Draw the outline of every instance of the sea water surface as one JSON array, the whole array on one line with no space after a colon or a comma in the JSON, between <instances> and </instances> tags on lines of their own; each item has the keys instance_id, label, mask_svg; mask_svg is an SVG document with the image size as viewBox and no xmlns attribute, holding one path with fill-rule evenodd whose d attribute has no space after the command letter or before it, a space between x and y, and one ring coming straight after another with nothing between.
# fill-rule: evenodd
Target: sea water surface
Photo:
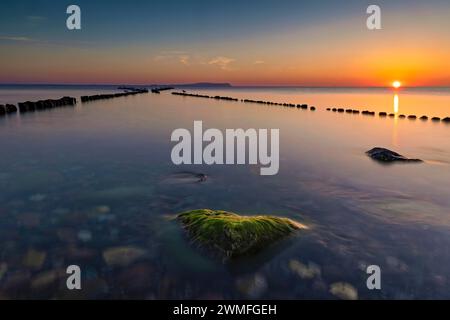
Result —
<instances>
[{"instance_id":1,"label":"sea water surface","mask_svg":"<svg viewBox=\"0 0 450 320\"><path fill-rule=\"evenodd\" d=\"M339 107L443 117L450 116L450 89L406 89L395 92L389 89L261 88L194 89L187 92L316 105L316 112L283 107L175 96L168 92L132 96L0 118L0 298L171 299L301 299L310 298L327 299L346 298L377 299L450 298L450 124L384 118L328 112L326 107ZM310 227L287 240L278 243L259 254L225 264L209 257L192 246L174 218L177 213L198 208L221 209L249 215L268 214L289 217ZM276 176L260 176L258 166L239 165L219 166L175 166L171 160L171 132L178 128L193 129L194 120L202 120L204 128L280 129L280 170ZM16 103L21 101L115 92L115 87L73 86L0 86L0 103ZM424 163L381 165L366 156L365 151L377 146L389 148L409 157L424 159ZM68 291L66 285L66 267L73 264L80 266L82 273L82 291ZM366 267L377 264L381 270L381 290L368 290ZM196 173L208 175L206 182L197 182Z\"/></svg>"}]
</instances>

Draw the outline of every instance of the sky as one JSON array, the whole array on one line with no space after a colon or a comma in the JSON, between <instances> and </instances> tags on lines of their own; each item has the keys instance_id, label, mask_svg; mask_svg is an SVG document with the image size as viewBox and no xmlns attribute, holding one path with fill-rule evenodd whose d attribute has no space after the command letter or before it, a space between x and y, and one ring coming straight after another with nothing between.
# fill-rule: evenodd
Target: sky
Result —
<instances>
[{"instance_id":1,"label":"sky","mask_svg":"<svg viewBox=\"0 0 450 320\"><path fill-rule=\"evenodd\" d=\"M407 86L450 86L450 0L333 1L267 0L208 0L176 0L168 1L136 0L120 1L108 0L39 1L1 0L0 5L0 83L97 84L147 84L213 82L226 82L237 85L298 86L387 86L397 79ZM381 6L382 30L368 30L366 26L367 8L371 3ZM66 26L66 7L76 3L81 9L81 30L68 30Z\"/></svg>"}]
</instances>

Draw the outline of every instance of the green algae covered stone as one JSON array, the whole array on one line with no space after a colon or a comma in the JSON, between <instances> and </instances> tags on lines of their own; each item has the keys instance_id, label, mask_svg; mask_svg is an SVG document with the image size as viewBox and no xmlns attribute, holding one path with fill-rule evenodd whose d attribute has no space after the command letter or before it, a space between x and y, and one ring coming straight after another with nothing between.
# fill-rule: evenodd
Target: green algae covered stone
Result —
<instances>
[{"instance_id":1,"label":"green algae covered stone","mask_svg":"<svg viewBox=\"0 0 450 320\"><path fill-rule=\"evenodd\" d=\"M276 241L289 235L296 230L305 228L303 225L286 218L270 216L242 216L230 212L205 209L200 209L182 213L178 215L178 220L182 223L188 234L195 244L203 248L210 250L215 254L225 259L231 258L254 252L260 250Z\"/></svg>"}]
</instances>

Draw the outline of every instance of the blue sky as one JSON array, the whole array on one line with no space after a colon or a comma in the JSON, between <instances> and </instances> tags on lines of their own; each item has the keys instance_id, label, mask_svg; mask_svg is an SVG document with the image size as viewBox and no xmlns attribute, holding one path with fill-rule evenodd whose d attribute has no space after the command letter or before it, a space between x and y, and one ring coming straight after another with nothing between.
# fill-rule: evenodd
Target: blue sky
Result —
<instances>
[{"instance_id":1,"label":"blue sky","mask_svg":"<svg viewBox=\"0 0 450 320\"><path fill-rule=\"evenodd\" d=\"M8 59L7 75L13 81L40 81L36 75L21 78L17 77L12 66L17 65L16 73L23 72L19 65L24 64L34 73L48 71L53 75L41 81L63 81L71 82L83 79L94 81L106 81L99 77L94 77L88 72L84 75L74 70L58 74L57 69L65 67L63 59L77 61L80 70L104 64L102 71L111 66L117 68L116 79L123 70L115 64L128 59L125 64L133 73L126 76L134 81L147 81L145 76L129 60L139 61L148 68L148 81L158 81L161 77L163 64L171 59L181 63L178 70L173 62L161 81L192 81L197 80L232 81L252 84L258 78L272 84L282 84L282 71L290 68L280 63L287 59L307 61L313 57L304 56L306 51L318 50L316 55L326 60L324 64L333 67L331 59L333 54L344 63L347 59L341 56L343 45L354 48L357 43L367 47L366 43L376 38L365 29L366 9L369 4L379 4L383 11L383 39L391 39L394 34L403 41L408 35L412 45L414 33L406 34L407 30L412 30L421 39L423 31L434 36L437 32L442 42L450 38L450 4L448 0L419 1L415 0L367 1L301 1L289 0L207 1L203 0L191 1L108 1L104 0L54 1L47 0L29 1L2 0L0 15L0 48ZM82 31L70 31L65 28L66 9L69 4L78 4L82 11ZM293 70L286 70L290 77L284 83L318 81L311 70L303 78L299 65L296 70L298 77L296 81ZM247 67L262 62L273 69L273 82L269 74ZM215 70L206 71L205 65L218 67L209 79L203 79ZM384 48L390 44L379 37L379 47ZM188 62L190 66L196 65L199 71L187 70ZM253 80L247 74L251 72L260 74ZM0 82L8 82L7 76L0 77ZM298 58L291 56L292 52L298 52ZM153 57L153 64L147 61L147 57ZM238 77L238 70L247 76ZM32 64L32 56L36 56L36 63ZM318 63L318 76L322 72ZM366 57L371 52L362 52Z\"/></svg>"}]
</instances>

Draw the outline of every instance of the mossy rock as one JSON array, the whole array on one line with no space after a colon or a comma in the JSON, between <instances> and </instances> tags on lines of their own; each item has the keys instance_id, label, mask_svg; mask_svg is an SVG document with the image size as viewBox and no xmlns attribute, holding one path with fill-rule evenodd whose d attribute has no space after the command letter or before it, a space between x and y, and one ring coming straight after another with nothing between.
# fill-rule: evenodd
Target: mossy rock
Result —
<instances>
[{"instance_id":1,"label":"mossy rock","mask_svg":"<svg viewBox=\"0 0 450 320\"><path fill-rule=\"evenodd\" d=\"M182 213L178 215L178 220L182 223L193 242L200 247L210 250L213 254L220 257L224 260L256 252L289 235L296 230L306 228L302 225L289 219L285 218L270 216L241 216L230 212L205 209L200 209Z\"/></svg>"}]
</instances>

